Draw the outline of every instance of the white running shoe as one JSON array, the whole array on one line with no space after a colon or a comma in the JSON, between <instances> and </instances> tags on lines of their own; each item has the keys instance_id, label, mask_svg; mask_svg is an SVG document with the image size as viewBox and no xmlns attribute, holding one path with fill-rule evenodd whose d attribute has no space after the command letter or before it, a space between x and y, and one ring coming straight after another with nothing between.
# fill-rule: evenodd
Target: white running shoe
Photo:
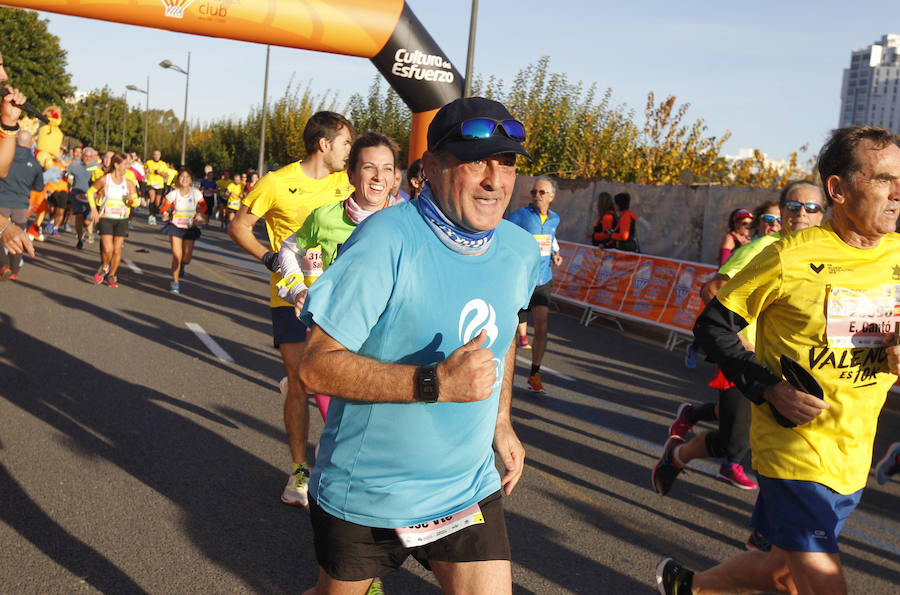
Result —
<instances>
[{"instance_id":1,"label":"white running shoe","mask_svg":"<svg viewBox=\"0 0 900 595\"><path fill-rule=\"evenodd\" d=\"M290 475L281 497L282 502L288 505L304 507L308 507L308 483L310 475L309 469L305 465L298 467L296 472Z\"/></svg>"}]
</instances>

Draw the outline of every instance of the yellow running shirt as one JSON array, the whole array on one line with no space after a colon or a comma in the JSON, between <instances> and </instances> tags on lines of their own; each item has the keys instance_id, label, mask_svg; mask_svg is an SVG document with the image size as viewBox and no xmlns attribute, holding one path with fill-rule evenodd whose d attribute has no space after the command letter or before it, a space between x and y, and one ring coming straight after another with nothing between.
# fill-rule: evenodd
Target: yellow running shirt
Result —
<instances>
[{"instance_id":1,"label":"yellow running shirt","mask_svg":"<svg viewBox=\"0 0 900 595\"><path fill-rule=\"evenodd\" d=\"M151 159L145 162L145 171L147 175L146 183L152 188L159 189L163 187L165 182L165 179L168 175L168 165L162 160L156 161Z\"/></svg>"},{"instance_id":2,"label":"yellow running shirt","mask_svg":"<svg viewBox=\"0 0 900 595\"><path fill-rule=\"evenodd\" d=\"M345 171L333 173L321 179L310 178L303 173L300 162L295 162L273 172L267 174L259 180L243 201L251 213L265 219L271 250L278 253L283 240L299 229L312 211L322 205L343 200L352 193L353 189ZM280 274L272 273L270 280L270 307L293 306L277 296L276 285L281 278Z\"/></svg>"},{"instance_id":3,"label":"yellow running shirt","mask_svg":"<svg viewBox=\"0 0 900 595\"><path fill-rule=\"evenodd\" d=\"M893 332L893 322L900 320L900 235L893 233L885 235L876 248L867 250L850 247L839 238L829 222L822 226L805 229L770 245L723 287L716 298L727 308L747 320L757 319L756 359L779 375L779 355L788 354L808 369L821 385L829 407L811 422L792 428L781 427L775 420L768 405L754 406L750 435L754 469L765 477L819 482L842 494L850 494L865 487L872 458L872 448L879 414L896 376L888 373L884 337Z\"/></svg>"}]
</instances>

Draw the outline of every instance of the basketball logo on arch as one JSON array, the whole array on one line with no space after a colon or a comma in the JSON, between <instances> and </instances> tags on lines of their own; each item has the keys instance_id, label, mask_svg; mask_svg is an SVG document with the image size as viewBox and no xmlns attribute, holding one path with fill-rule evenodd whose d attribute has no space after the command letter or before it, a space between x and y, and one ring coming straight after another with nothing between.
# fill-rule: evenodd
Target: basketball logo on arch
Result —
<instances>
[{"instance_id":1,"label":"basketball logo on arch","mask_svg":"<svg viewBox=\"0 0 900 595\"><path fill-rule=\"evenodd\" d=\"M493 307L481 299L472 299L462 309L459 320L459 339L463 344L467 343L483 329L487 332L487 339L482 348L489 348L497 338L498 330L496 323L496 315Z\"/></svg>"}]
</instances>

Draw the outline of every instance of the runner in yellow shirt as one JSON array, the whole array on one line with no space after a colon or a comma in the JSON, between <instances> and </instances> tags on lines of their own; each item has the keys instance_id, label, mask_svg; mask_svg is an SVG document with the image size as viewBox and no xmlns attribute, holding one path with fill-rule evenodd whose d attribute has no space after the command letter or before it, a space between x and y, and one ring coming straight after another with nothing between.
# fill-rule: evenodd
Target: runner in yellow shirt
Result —
<instances>
[{"instance_id":1,"label":"runner in yellow shirt","mask_svg":"<svg viewBox=\"0 0 900 595\"><path fill-rule=\"evenodd\" d=\"M288 505L306 506L309 469L306 463L308 420L307 398L299 379L299 362L302 355L307 328L295 317L294 306L277 296L276 284L279 280L277 254L283 241L302 226L309 214L319 206L343 200L353 192L346 171L353 136L352 124L340 114L324 111L313 114L302 133L307 156L302 162L295 162L263 177L246 196L227 232L238 245L265 264L272 272L270 280L270 302L275 346L280 349L287 376L281 383L284 399L284 421L294 464L281 500ZM253 233L253 227L260 218L264 218L271 245L267 247L258 242Z\"/></svg>"},{"instance_id":2,"label":"runner in yellow shirt","mask_svg":"<svg viewBox=\"0 0 900 595\"><path fill-rule=\"evenodd\" d=\"M161 158L161 151L157 149L152 152L152 159L146 161L144 165L147 176L148 200L148 224L152 225L156 225L156 218L159 213L159 209L164 193L165 180L168 175L168 166Z\"/></svg>"},{"instance_id":3,"label":"runner in yellow shirt","mask_svg":"<svg viewBox=\"0 0 900 595\"><path fill-rule=\"evenodd\" d=\"M241 173L234 174L232 182L227 185L225 193L226 198L225 200L226 214L222 224L223 227L231 224L241 207L241 202L245 196L244 186L241 180Z\"/></svg>"},{"instance_id":4,"label":"runner in yellow shirt","mask_svg":"<svg viewBox=\"0 0 900 595\"><path fill-rule=\"evenodd\" d=\"M888 391L900 373L900 345L893 345L900 311L900 235L895 233L900 207L900 150L891 132L879 127L860 126L837 129L819 154L818 170L834 212L830 223L805 229L769 246L722 288L698 319L694 331L700 346L752 403L751 446L760 488L750 525L772 544L771 552L744 552L709 570L696 574L667 557L657 567L657 586L663 595L687 593L784 592L846 594L847 588L842 572L837 540L846 521L859 502L868 477L877 422ZM756 356L742 347L735 333L752 320L757 320Z\"/></svg>"}]
</instances>

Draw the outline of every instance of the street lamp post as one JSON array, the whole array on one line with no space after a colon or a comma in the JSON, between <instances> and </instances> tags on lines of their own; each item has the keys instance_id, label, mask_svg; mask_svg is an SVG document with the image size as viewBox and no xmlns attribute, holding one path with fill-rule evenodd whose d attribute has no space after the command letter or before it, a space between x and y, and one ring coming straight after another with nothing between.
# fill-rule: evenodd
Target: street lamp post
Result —
<instances>
[{"instance_id":1,"label":"street lamp post","mask_svg":"<svg viewBox=\"0 0 900 595\"><path fill-rule=\"evenodd\" d=\"M123 108L122 131L122 135L121 152L125 153L125 138L126 128L127 106L127 90L123 95Z\"/></svg>"},{"instance_id":2,"label":"street lamp post","mask_svg":"<svg viewBox=\"0 0 900 595\"><path fill-rule=\"evenodd\" d=\"M99 105L95 104L92 109L93 119L93 141L92 145L95 149L97 145L97 110L99 109Z\"/></svg>"},{"instance_id":3,"label":"street lamp post","mask_svg":"<svg viewBox=\"0 0 900 595\"><path fill-rule=\"evenodd\" d=\"M258 164L258 174L261 178L265 173L265 143L266 133L267 111L267 92L269 69L270 52L271 46L267 45L263 95L262 106L259 155Z\"/></svg>"},{"instance_id":4,"label":"street lamp post","mask_svg":"<svg viewBox=\"0 0 900 595\"><path fill-rule=\"evenodd\" d=\"M145 122L143 140L143 160L146 161L147 155L148 132L149 126L149 76L148 74L146 84L146 89L140 89L139 87L130 84L126 86L127 90L133 91L145 94L146 98L145 111Z\"/></svg>"},{"instance_id":5,"label":"street lamp post","mask_svg":"<svg viewBox=\"0 0 900 595\"><path fill-rule=\"evenodd\" d=\"M107 99L106 110L106 117L105 140L105 152L109 150L109 131L110 109L110 104Z\"/></svg>"},{"instance_id":6,"label":"street lamp post","mask_svg":"<svg viewBox=\"0 0 900 595\"><path fill-rule=\"evenodd\" d=\"M185 159L187 123L188 91L189 85L190 63L190 52L188 52L187 59L187 70L183 69L166 59L160 62L159 65L165 69L171 69L186 75L185 95L184 116L182 124L183 129L181 157L181 166L185 166Z\"/></svg>"}]
</instances>

